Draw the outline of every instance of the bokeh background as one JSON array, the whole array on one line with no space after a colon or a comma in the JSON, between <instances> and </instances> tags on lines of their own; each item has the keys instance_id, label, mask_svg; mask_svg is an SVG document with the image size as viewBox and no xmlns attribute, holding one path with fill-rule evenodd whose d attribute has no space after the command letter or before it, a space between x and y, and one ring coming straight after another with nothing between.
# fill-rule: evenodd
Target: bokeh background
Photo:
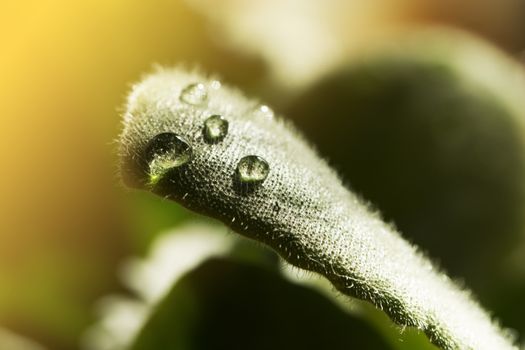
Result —
<instances>
[{"instance_id":1,"label":"bokeh background","mask_svg":"<svg viewBox=\"0 0 525 350\"><path fill-rule=\"evenodd\" d=\"M425 27L437 25L461 28L487 40L518 62L525 60L525 1L453 0L296 1L292 0L212 1L151 0L73 1L57 0L19 1L0 1L0 276L0 327L30 339L48 349L76 349L86 346L86 331L99 321L98 302L106 295L131 294L121 277L122 264L132 257L146 257L154 241L168 229L204 219L149 194L128 191L119 183L115 141L119 133L121 107L131 85L156 64L198 66L274 106L278 112L290 111L301 130L317 124L301 120L293 106L307 89L336 67L364 51ZM288 283L279 274L275 256L242 244L237 251L243 262L224 260L207 262L181 281L187 292L173 291L175 300L192 299L199 314L197 323L191 310L170 321L176 310L158 318L166 340L174 324L198 325L180 330L179 338L191 333L193 338L183 345L198 348L218 348L225 333L250 346L256 338L261 349L301 332L315 335L303 345L297 336L288 347L310 348L328 343L330 348L348 348L348 332L362 335L367 348L404 348L384 335L394 327L364 304L359 311L373 316L351 315L312 289ZM476 251L478 244L490 245L490 241L471 239L464 253L439 262L468 285L476 286L475 293L510 328L525 331L524 304L512 304L525 294L523 273L503 278L497 272L480 277L492 262L480 256L477 273L462 268L462 261L469 259L468 251ZM289 320L298 326L285 333L271 321L283 318L282 310L297 315L309 308L313 321ZM425 246L426 239L408 234L433 256L433 243ZM337 169L345 170L344 159L329 155ZM524 245L519 232L509 246ZM513 261L523 262L524 247ZM245 321L256 322L258 333ZM388 220L396 221L394 208ZM38 348L26 343L18 348ZM261 303L255 308L247 306L255 301ZM497 228L492 238L498 242ZM301 305L286 300L305 301ZM317 146L329 152L330 146ZM316 127L317 133L329 132Z\"/></svg>"}]
</instances>

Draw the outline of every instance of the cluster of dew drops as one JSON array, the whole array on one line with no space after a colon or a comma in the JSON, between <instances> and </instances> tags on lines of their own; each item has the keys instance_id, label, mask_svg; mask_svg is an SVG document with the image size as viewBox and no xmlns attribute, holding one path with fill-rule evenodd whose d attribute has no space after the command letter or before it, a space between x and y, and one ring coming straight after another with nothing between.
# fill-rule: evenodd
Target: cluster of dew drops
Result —
<instances>
[{"instance_id":1,"label":"cluster of dew drops","mask_svg":"<svg viewBox=\"0 0 525 350\"><path fill-rule=\"evenodd\" d=\"M192 160L192 147L186 139L176 133L170 132L163 132L153 137L146 146L145 155L149 163L151 183L156 183L165 172L170 169L182 166ZM267 178L270 169L267 161L261 157L256 155L248 155L238 160L236 171L237 178L243 183L256 185L261 183ZM210 144L216 144L220 142L227 136L228 132L229 124L228 120L221 115L213 114L208 117L204 122L202 130L204 140ZM206 104L208 100L208 90L205 84L201 83L193 83L182 89L179 99L181 102L196 106L201 106ZM270 108L264 105L259 105L251 112L257 116L272 118L274 113ZM213 81L210 85L214 89L220 88L221 84L217 81Z\"/></svg>"}]
</instances>

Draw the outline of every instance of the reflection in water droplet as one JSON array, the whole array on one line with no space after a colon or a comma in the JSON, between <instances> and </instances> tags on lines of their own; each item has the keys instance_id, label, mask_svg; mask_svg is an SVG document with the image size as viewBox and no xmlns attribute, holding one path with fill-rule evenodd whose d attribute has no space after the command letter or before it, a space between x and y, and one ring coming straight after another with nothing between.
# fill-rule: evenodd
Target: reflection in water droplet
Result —
<instances>
[{"instance_id":1,"label":"reflection in water droplet","mask_svg":"<svg viewBox=\"0 0 525 350\"><path fill-rule=\"evenodd\" d=\"M204 123L204 127L203 131L204 133L204 137L207 142L213 143L221 141L227 135L228 131L229 124L227 120L220 115L211 115Z\"/></svg>"},{"instance_id":2,"label":"reflection in water droplet","mask_svg":"<svg viewBox=\"0 0 525 350\"><path fill-rule=\"evenodd\" d=\"M254 155L250 155L242 158L238 163L237 168L237 173L240 181L244 183L259 183L265 180L269 173L269 164L263 158Z\"/></svg>"},{"instance_id":3,"label":"reflection in water droplet","mask_svg":"<svg viewBox=\"0 0 525 350\"><path fill-rule=\"evenodd\" d=\"M265 105L259 105L253 110L253 114L257 117L264 117L270 119L271 119L274 117L274 113L272 109Z\"/></svg>"},{"instance_id":4,"label":"reflection in water droplet","mask_svg":"<svg viewBox=\"0 0 525 350\"><path fill-rule=\"evenodd\" d=\"M149 164L150 183L155 184L166 171L183 165L189 162L192 157L192 148L188 141L176 134L171 132L166 132L157 135L150 140L146 147L145 156Z\"/></svg>"},{"instance_id":5,"label":"reflection in water droplet","mask_svg":"<svg viewBox=\"0 0 525 350\"><path fill-rule=\"evenodd\" d=\"M185 102L192 105L201 105L207 102L208 96L207 90L205 85L201 83L194 83L196 84L191 84L182 90L180 97L181 101Z\"/></svg>"}]
</instances>

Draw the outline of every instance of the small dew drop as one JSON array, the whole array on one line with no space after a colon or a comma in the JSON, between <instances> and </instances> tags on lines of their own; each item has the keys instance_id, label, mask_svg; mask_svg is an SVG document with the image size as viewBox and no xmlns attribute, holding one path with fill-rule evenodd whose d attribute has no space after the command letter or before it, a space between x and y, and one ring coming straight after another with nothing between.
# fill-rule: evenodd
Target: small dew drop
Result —
<instances>
[{"instance_id":1,"label":"small dew drop","mask_svg":"<svg viewBox=\"0 0 525 350\"><path fill-rule=\"evenodd\" d=\"M213 80L210 84L211 88L215 90L216 90L220 89L222 85L220 81L216 80Z\"/></svg>"},{"instance_id":2,"label":"small dew drop","mask_svg":"<svg viewBox=\"0 0 525 350\"><path fill-rule=\"evenodd\" d=\"M274 113L272 109L266 105L259 105L253 110L253 114L257 117L262 117L266 118L271 119L274 117Z\"/></svg>"},{"instance_id":3,"label":"small dew drop","mask_svg":"<svg viewBox=\"0 0 525 350\"><path fill-rule=\"evenodd\" d=\"M269 164L263 158L254 155L250 155L242 158L238 163L237 168L237 172L239 179L242 183L251 183L251 184L263 182L267 177L269 173Z\"/></svg>"},{"instance_id":4,"label":"small dew drop","mask_svg":"<svg viewBox=\"0 0 525 350\"><path fill-rule=\"evenodd\" d=\"M165 172L173 168L179 167L189 162L192 157L192 146L183 137L171 132L166 132L157 135L150 140L146 147L145 156L149 164L150 183L155 184Z\"/></svg>"},{"instance_id":5,"label":"small dew drop","mask_svg":"<svg viewBox=\"0 0 525 350\"><path fill-rule=\"evenodd\" d=\"M204 137L207 142L214 143L218 142L225 138L228 132L229 123L225 118L220 115L213 115L208 117L204 123L204 130L203 128Z\"/></svg>"},{"instance_id":6,"label":"small dew drop","mask_svg":"<svg viewBox=\"0 0 525 350\"><path fill-rule=\"evenodd\" d=\"M207 102L208 98L208 94L207 89L205 85L201 83L194 83L196 84L191 84L184 88L181 93L180 97L181 101L185 102L192 105L201 105Z\"/></svg>"}]
</instances>

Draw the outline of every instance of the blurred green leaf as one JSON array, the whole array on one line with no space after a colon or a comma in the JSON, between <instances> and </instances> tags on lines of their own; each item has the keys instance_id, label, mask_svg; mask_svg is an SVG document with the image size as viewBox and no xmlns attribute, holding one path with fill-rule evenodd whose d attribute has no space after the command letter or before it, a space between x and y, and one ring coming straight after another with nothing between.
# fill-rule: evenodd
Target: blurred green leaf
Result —
<instances>
[{"instance_id":1,"label":"blurred green leaf","mask_svg":"<svg viewBox=\"0 0 525 350\"><path fill-rule=\"evenodd\" d=\"M321 349L325 348L336 349L361 348L374 349L387 349L387 345L371 327L345 312L318 293L308 288L292 284L268 269L225 259L213 259L207 261L179 281L164 300L159 304L141 332L132 348L136 350L161 348L166 349L224 349L239 348L262 349Z\"/></svg>"}]
</instances>

